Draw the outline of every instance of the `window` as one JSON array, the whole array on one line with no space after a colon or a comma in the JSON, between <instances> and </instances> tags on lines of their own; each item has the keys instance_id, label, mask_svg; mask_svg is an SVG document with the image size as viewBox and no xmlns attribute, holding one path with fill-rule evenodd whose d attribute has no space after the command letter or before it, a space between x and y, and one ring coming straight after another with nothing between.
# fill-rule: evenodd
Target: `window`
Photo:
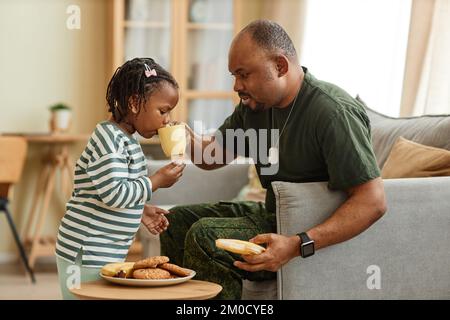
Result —
<instances>
[{"instance_id":1,"label":"window","mask_svg":"<svg viewBox=\"0 0 450 320\"><path fill-rule=\"evenodd\" d=\"M303 46L300 53L301 64L307 67L316 78L333 83L344 89L353 96L360 95L370 108L391 116L399 116L410 17L411 1L407 0L314 0L308 2L307 6L305 32Z\"/></svg>"}]
</instances>

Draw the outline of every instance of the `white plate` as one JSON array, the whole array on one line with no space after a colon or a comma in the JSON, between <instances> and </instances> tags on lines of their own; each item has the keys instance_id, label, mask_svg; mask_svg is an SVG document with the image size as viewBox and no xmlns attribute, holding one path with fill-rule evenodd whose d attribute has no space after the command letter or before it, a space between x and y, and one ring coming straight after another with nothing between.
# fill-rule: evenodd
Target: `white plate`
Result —
<instances>
[{"instance_id":1,"label":"white plate","mask_svg":"<svg viewBox=\"0 0 450 320\"><path fill-rule=\"evenodd\" d=\"M106 276L100 273L100 276L107 281L121 285L130 286L139 286L143 287L162 286L166 286L173 285L185 282L191 279L196 275L195 271L191 270L191 274L189 276L170 279L139 279L125 278L121 278Z\"/></svg>"}]
</instances>

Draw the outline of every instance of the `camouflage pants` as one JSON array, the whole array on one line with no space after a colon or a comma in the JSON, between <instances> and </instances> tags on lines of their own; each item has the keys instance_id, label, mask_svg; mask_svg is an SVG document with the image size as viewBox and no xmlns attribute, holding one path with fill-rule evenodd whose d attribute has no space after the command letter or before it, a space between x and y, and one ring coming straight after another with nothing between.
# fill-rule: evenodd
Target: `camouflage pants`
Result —
<instances>
[{"instance_id":1,"label":"camouflage pants","mask_svg":"<svg viewBox=\"0 0 450 320\"><path fill-rule=\"evenodd\" d=\"M215 240L219 238L228 238L248 240L258 234L276 232L275 215L266 211L263 204L252 202L221 202L214 204L205 204L180 206L170 209L171 213L166 216L170 224L168 230L160 235L161 247L162 254L168 256L174 263L196 271L196 279L210 281L220 284L223 288L222 292L215 298L220 299L240 299L242 290L242 279L248 279L254 281L268 280L276 278L276 273L267 271L253 272L247 272L232 265L235 260L243 260L240 256L215 247Z\"/></svg>"}]
</instances>

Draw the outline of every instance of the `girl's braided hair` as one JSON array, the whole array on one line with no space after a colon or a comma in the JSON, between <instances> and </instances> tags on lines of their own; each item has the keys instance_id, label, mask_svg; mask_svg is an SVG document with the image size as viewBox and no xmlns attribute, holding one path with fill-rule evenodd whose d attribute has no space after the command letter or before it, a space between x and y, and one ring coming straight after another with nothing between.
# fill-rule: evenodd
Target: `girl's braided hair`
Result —
<instances>
[{"instance_id":1,"label":"girl's braided hair","mask_svg":"<svg viewBox=\"0 0 450 320\"><path fill-rule=\"evenodd\" d=\"M164 82L178 89L178 84L172 75L151 58L135 58L126 62L120 67L118 67L110 81L107 88L106 98L108 106L108 111L112 113L114 120L118 122L122 121L128 113L130 97L136 98L137 107L139 112L142 105L144 105L154 91L162 86ZM145 71L149 69L153 72L150 76Z\"/></svg>"}]
</instances>

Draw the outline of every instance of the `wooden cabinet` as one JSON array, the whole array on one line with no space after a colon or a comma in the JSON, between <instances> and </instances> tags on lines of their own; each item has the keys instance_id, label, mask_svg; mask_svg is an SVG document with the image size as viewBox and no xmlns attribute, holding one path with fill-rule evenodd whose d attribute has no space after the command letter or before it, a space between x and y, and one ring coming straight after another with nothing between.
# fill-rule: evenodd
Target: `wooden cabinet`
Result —
<instances>
[{"instance_id":1,"label":"wooden cabinet","mask_svg":"<svg viewBox=\"0 0 450 320\"><path fill-rule=\"evenodd\" d=\"M241 0L114 0L113 11L113 71L125 61L135 57L151 57L172 73L180 85L180 100L172 115L173 119L186 122L198 132L218 127L231 112L238 100L237 96L233 91L233 79L228 70L228 50L234 35L240 30Z\"/></svg>"}]
</instances>

